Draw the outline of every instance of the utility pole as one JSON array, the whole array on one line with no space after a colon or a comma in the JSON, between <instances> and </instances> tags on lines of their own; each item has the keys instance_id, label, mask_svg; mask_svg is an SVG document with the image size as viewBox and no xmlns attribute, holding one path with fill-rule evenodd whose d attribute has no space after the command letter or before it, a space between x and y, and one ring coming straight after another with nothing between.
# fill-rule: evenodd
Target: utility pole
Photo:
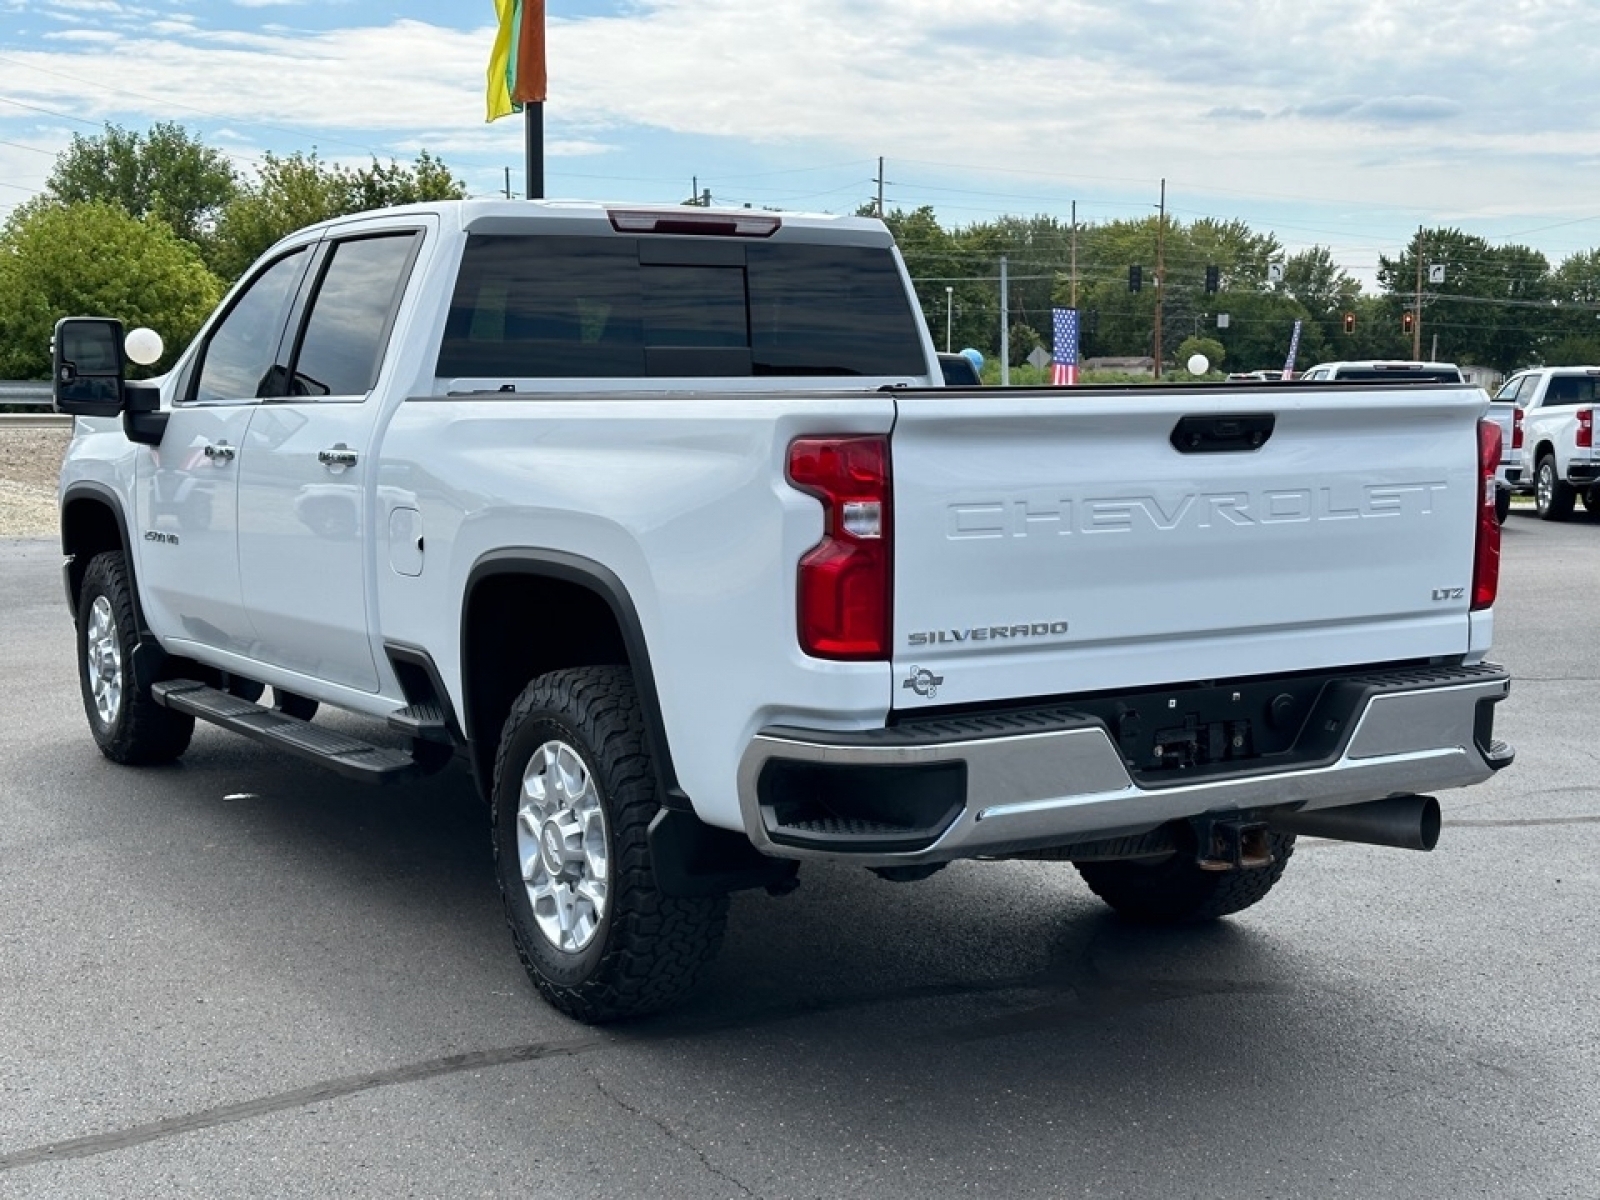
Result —
<instances>
[{"instance_id":1,"label":"utility pole","mask_svg":"<svg viewBox=\"0 0 1600 1200\"><path fill-rule=\"evenodd\" d=\"M1157 238L1156 291L1154 337L1154 379L1158 382L1161 378L1163 353L1162 334L1164 287L1164 229L1165 181L1163 177L1160 186L1160 199Z\"/></svg>"},{"instance_id":2,"label":"utility pole","mask_svg":"<svg viewBox=\"0 0 1600 1200\"><path fill-rule=\"evenodd\" d=\"M1008 291L1008 258L1003 254L1000 258L1000 316L1001 326L1000 332L1001 386L1009 386L1009 314Z\"/></svg>"},{"instance_id":3,"label":"utility pole","mask_svg":"<svg viewBox=\"0 0 1600 1200\"><path fill-rule=\"evenodd\" d=\"M882 221L884 214L884 157L878 156L878 171L876 179L877 188L876 207L876 216Z\"/></svg>"},{"instance_id":4,"label":"utility pole","mask_svg":"<svg viewBox=\"0 0 1600 1200\"><path fill-rule=\"evenodd\" d=\"M1420 353L1422 324L1421 320L1422 304L1423 250L1423 227L1419 225L1415 249L1416 261L1416 270L1412 332L1413 336L1412 352L1413 360L1420 360Z\"/></svg>"},{"instance_id":5,"label":"utility pole","mask_svg":"<svg viewBox=\"0 0 1600 1200\"><path fill-rule=\"evenodd\" d=\"M690 204L698 206L699 202L699 196L698 177L696 175L692 177L691 196Z\"/></svg>"},{"instance_id":6,"label":"utility pole","mask_svg":"<svg viewBox=\"0 0 1600 1200\"><path fill-rule=\"evenodd\" d=\"M511 196L510 168L508 166L504 168L504 192L505 198L509 200Z\"/></svg>"},{"instance_id":7,"label":"utility pole","mask_svg":"<svg viewBox=\"0 0 1600 1200\"><path fill-rule=\"evenodd\" d=\"M1070 307L1076 310L1078 305L1077 287L1076 240L1077 229L1076 222L1076 204L1073 200L1071 208L1071 266Z\"/></svg>"}]
</instances>

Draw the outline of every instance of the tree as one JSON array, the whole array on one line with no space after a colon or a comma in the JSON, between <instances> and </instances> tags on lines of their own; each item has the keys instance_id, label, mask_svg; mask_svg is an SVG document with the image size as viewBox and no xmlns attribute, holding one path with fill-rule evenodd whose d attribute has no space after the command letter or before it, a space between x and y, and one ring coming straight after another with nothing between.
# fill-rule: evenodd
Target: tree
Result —
<instances>
[{"instance_id":1,"label":"tree","mask_svg":"<svg viewBox=\"0 0 1600 1200\"><path fill-rule=\"evenodd\" d=\"M314 151L281 157L267 152L256 180L246 184L222 212L217 228L214 266L225 279L234 280L277 241L310 224L348 214L405 203L463 198L465 188L438 159L422 150L414 166L406 167L393 162L357 169L325 164Z\"/></svg>"},{"instance_id":2,"label":"tree","mask_svg":"<svg viewBox=\"0 0 1600 1200\"><path fill-rule=\"evenodd\" d=\"M1203 355L1208 363L1208 370L1217 370L1226 357L1226 350L1220 341L1211 337L1201 337L1190 335L1179 344L1176 354L1176 361L1181 369L1186 370L1189 360L1196 354Z\"/></svg>"},{"instance_id":3,"label":"tree","mask_svg":"<svg viewBox=\"0 0 1600 1200\"><path fill-rule=\"evenodd\" d=\"M116 204L135 217L154 216L169 225L180 238L204 247L216 216L238 191L238 176L224 154L204 146L175 123L157 123L146 135L108 124L103 134L90 137L74 134L70 147L59 156L44 191L48 198L64 205L93 201Z\"/></svg>"},{"instance_id":4,"label":"tree","mask_svg":"<svg viewBox=\"0 0 1600 1200\"><path fill-rule=\"evenodd\" d=\"M198 251L153 215L136 219L117 204L92 201L68 204L40 203L18 209L0 234L0 378L49 378L49 345L56 320L68 315L101 315L119 318L130 328L145 325L157 330L166 344L165 362L170 363L221 299L221 285L201 261Z\"/></svg>"},{"instance_id":5,"label":"tree","mask_svg":"<svg viewBox=\"0 0 1600 1200\"><path fill-rule=\"evenodd\" d=\"M1394 323L1398 326L1401 312L1416 305L1419 254L1421 259L1421 345L1423 357L1431 356L1437 336L1438 354L1444 359L1493 367L1507 372L1536 359L1547 331L1551 297L1548 264L1542 254L1522 246L1492 247L1485 239L1454 229L1420 230L1399 258L1380 257L1379 282L1389 294ZM1443 281L1430 279L1430 268L1443 268ZM1408 341L1404 352L1409 356L1413 350Z\"/></svg>"},{"instance_id":6,"label":"tree","mask_svg":"<svg viewBox=\"0 0 1600 1200\"><path fill-rule=\"evenodd\" d=\"M1542 360L1545 366L1600 364L1600 249L1569 255L1553 273L1550 283L1552 311L1548 318L1549 336L1543 348Z\"/></svg>"}]
</instances>

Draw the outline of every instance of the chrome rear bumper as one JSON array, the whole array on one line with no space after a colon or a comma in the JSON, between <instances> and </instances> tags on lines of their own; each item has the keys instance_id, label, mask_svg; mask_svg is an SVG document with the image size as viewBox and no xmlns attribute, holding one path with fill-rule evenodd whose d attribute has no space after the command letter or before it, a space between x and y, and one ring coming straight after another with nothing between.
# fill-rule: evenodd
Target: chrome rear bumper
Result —
<instances>
[{"instance_id":1,"label":"chrome rear bumper","mask_svg":"<svg viewBox=\"0 0 1600 1200\"><path fill-rule=\"evenodd\" d=\"M1253 811L1291 805L1305 810L1355 804L1399 794L1428 793L1480 783L1510 761L1511 750L1491 739L1492 705L1509 694L1509 675L1501 667L1488 665L1377 673L1333 754L1315 763L1249 765L1214 774L1136 780L1103 723L1058 706L1046 710L931 721L857 734L770 727L754 736L740 761L740 810L747 834L760 851L778 857L847 859L871 866L939 862L1124 836L1204 813ZM881 819L881 804L867 818L851 813L849 797L882 797L899 787L907 796L902 827ZM786 787L789 794L816 795L813 810L837 813L822 819L790 820L775 797Z\"/></svg>"}]
</instances>

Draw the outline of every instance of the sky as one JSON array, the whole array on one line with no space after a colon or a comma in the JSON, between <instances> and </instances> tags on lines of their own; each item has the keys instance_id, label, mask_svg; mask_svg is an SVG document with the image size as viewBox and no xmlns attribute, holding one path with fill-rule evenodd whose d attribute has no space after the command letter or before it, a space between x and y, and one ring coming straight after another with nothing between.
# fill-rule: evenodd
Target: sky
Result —
<instances>
[{"instance_id":1,"label":"sky","mask_svg":"<svg viewBox=\"0 0 1600 1200\"><path fill-rule=\"evenodd\" d=\"M674 202L709 188L714 203L846 213L875 197L881 156L886 209L932 206L946 228L1035 213L1096 223L1155 214L1164 181L1169 216L1242 221L1296 252L1317 244L1371 289L1381 255L1398 256L1419 226L1442 226L1543 252L1552 264L1600 245L1600 3L1590 0L1081 0L548 0L549 100L545 108L545 192L549 197ZM426 148L478 196L524 190L521 117L486 124L484 75L494 32L493 0L0 0L0 219L40 189L71 137L174 120L250 175L266 152L311 151L336 162L409 161Z\"/></svg>"}]
</instances>

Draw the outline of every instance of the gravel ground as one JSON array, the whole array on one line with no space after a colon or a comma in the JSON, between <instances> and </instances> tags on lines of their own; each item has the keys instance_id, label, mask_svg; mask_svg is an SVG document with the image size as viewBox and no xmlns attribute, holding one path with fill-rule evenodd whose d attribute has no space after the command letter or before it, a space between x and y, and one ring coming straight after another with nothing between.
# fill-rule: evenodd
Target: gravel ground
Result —
<instances>
[{"instance_id":1,"label":"gravel ground","mask_svg":"<svg viewBox=\"0 0 1600 1200\"><path fill-rule=\"evenodd\" d=\"M70 428L48 429L0 429L0 538L46 538L55 536L58 530L56 491L61 462L70 439Z\"/></svg>"}]
</instances>

